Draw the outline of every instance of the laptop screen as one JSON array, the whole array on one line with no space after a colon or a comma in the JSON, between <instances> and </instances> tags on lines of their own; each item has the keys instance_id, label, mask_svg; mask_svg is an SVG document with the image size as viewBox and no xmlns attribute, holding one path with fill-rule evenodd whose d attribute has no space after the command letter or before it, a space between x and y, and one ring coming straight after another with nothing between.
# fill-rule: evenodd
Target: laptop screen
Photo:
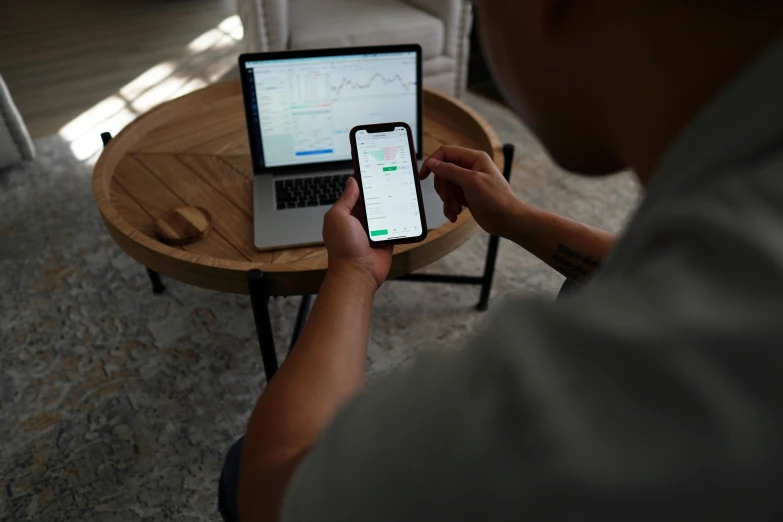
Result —
<instances>
[{"instance_id":1,"label":"laptop screen","mask_svg":"<svg viewBox=\"0 0 783 522\"><path fill-rule=\"evenodd\" d=\"M248 87L253 115L252 125L257 125L260 132L262 165L266 167L278 167L351 160L351 149L349 139L350 130L356 125L402 121L409 124L417 143L420 135L418 129L417 52L394 52L384 53L246 61ZM421 151L421 142L416 144L417 151Z\"/></svg>"}]
</instances>

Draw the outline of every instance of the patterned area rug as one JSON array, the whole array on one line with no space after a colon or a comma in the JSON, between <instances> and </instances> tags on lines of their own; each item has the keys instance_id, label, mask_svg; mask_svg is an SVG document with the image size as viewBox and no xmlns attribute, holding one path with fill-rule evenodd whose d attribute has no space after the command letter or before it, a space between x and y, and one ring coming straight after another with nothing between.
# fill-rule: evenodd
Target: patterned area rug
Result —
<instances>
[{"instance_id":1,"label":"patterned area rug","mask_svg":"<svg viewBox=\"0 0 783 522\"><path fill-rule=\"evenodd\" d=\"M0 173L0 437L0 520L219 520L216 508L217 480L225 451L243 432L248 415L265 383L248 298L203 290L166 279L167 293L153 296L144 268L117 248L104 229L90 192L90 168L74 160L62 139L53 136L36 142L39 159L23 167ZM367 371L373 377L408 365L422 350L455 349L483 318L475 309L478 288L446 285L387 283L377 296ZM503 107L471 95L467 100L494 125L502 139L518 146L512 185L520 196L534 204L614 231L621 227L638 198L638 189L628 174L597 181L569 177L556 170L515 116ZM553 298L563 279L515 244L501 242L493 295L493 307L506 293ZM481 233L428 271L479 274L483 267L487 236ZM283 358L299 298L276 299L271 306L276 338Z\"/></svg>"}]
</instances>

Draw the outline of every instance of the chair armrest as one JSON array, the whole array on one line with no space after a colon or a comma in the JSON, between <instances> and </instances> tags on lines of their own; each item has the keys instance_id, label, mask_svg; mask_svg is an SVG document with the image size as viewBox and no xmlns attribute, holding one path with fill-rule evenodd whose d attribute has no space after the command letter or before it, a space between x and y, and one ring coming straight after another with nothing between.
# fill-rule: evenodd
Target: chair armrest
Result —
<instances>
[{"instance_id":1,"label":"chair armrest","mask_svg":"<svg viewBox=\"0 0 783 522\"><path fill-rule=\"evenodd\" d=\"M289 33L288 18L288 0L237 0L237 10L243 25L244 33L243 41L245 52L260 52L284 50L288 48Z\"/></svg>"},{"instance_id":2,"label":"chair armrest","mask_svg":"<svg viewBox=\"0 0 783 522\"><path fill-rule=\"evenodd\" d=\"M36 155L33 143L8 89L0 75L0 170L31 159Z\"/></svg>"},{"instance_id":3,"label":"chair armrest","mask_svg":"<svg viewBox=\"0 0 783 522\"><path fill-rule=\"evenodd\" d=\"M464 93L467 83L467 68L470 51L469 38L473 20L471 0L406 0L411 4L443 20L445 30L444 55L455 59L456 71L454 89L454 93L458 98Z\"/></svg>"},{"instance_id":4,"label":"chair armrest","mask_svg":"<svg viewBox=\"0 0 783 522\"><path fill-rule=\"evenodd\" d=\"M407 2L443 20L445 31L444 55L452 57L461 58L462 52L460 48L464 39L469 36L472 24L472 6L469 0L407 0Z\"/></svg>"}]
</instances>

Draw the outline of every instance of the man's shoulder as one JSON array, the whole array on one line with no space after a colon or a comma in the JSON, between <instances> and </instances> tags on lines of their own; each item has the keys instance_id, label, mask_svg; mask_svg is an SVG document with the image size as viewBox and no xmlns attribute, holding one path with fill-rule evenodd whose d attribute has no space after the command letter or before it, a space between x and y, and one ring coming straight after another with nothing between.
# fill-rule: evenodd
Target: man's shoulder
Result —
<instances>
[{"instance_id":1,"label":"man's shoulder","mask_svg":"<svg viewBox=\"0 0 783 522\"><path fill-rule=\"evenodd\" d=\"M411 367L376 384L341 412L296 473L286 497L285 520L353 520L370 512L380 522L412 519L449 520L476 518L506 520L527 509L531 498L550 498L560 485L541 478L559 475L576 488L580 480L646 480L662 482L666 491L694 468L723 460L724 455L703 455L705 402L719 408L721 394L746 393L742 400L750 404L765 387L737 389L752 375L764 379L764 386L779 387L778 375L763 369L774 366L778 352L769 349L776 337L754 337L754 325L744 325L738 338L731 308L703 310L686 300L680 308L656 295L624 293L608 284L598 284L558 303L515 299L501 304L464 349L424 357ZM662 443L675 444L678 457L661 462L656 453ZM725 408L713 414L719 417L733 414ZM481 511L492 505L493 517ZM734 343L740 336L749 342Z\"/></svg>"},{"instance_id":2,"label":"man's shoulder","mask_svg":"<svg viewBox=\"0 0 783 522\"><path fill-rule=\"evenodd\" d=\"M657 294L671 292L683 295L696 290L688 281L699 281L703 290L712 285L722 293L741 292L747 294L747 286L760 278L765 278L770 289L783 293L783 204L783 147L746 157L693 179L690 185L654 186L621 236L612 255L596 278L596 282L621 279L633 287L639 286ZM657 288L646 289L646 278L637 279L639 273L659 278Z\"/></svg>"}]
</instances>

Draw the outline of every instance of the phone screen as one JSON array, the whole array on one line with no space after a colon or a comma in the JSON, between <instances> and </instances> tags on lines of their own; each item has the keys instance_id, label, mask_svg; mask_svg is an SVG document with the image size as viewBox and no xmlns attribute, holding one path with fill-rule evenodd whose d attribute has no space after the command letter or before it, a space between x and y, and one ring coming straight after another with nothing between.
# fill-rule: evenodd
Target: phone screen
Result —
<instances>
[{"instance_id":1,"label":"phone screen","mask_svg":"<svg viewBox=\"0 0 783 522\"><path fill-rule=\"evenodd\" d=\"M422 220L419 214L416 180L408 135L405 127L396 127L393 131L369 133L365 130L357 130L356 135L356 148L362 184L365 209L370 239L375 242L406 238L414 238L422 235Z\"/></svg>"}]
</instances>

